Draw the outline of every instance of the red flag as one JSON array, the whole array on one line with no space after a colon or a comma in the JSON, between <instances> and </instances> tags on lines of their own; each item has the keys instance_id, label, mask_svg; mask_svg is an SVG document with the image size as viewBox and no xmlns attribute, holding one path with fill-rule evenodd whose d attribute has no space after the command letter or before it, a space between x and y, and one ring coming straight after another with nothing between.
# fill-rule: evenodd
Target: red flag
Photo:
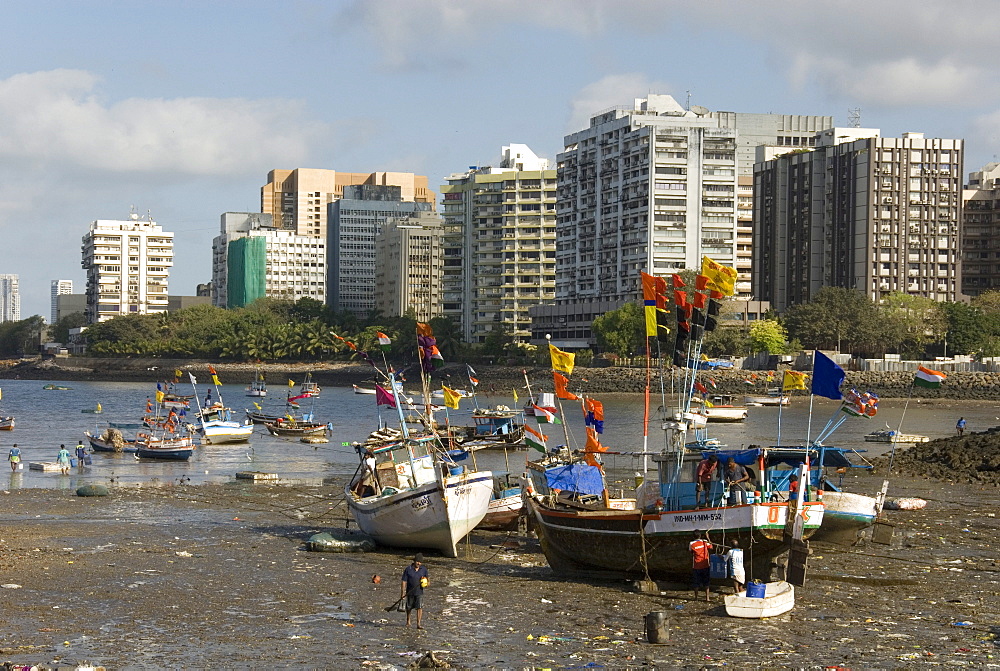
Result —
<instances>
[{"instance_id":1,"label":"red flag","mask_svg":"<svg viewBox=\"0 0 1000 671\"><path fill-rule=\"evenodd\" d=\"M706 306L706 302L707 298L705 294L699 292L695 292L693 299L693 308L704 309Z\"/></svg>"},{"instance_id":2,"label":"red flag","mask_svg":"<svg viewBox=\"0 0 1000 671\"><path fill-rule=\"evenodd\" d=\"M711 290L710 295L711 298L716 300L720 300L724 298L725 294L719 291L715 290Z\"/></svg>"},{"instance_id":3,"label":"red flag","mask_svg":"<svg viewBox=\"0 0 1000 671\"><path fill-rule=\"evenodd\" d=\"M209 364L208 369L209 373L212 375L217 375L217 373L213 366Z\"/></svg>"},{"instance_id":4,"label":"red flag","mask_svg":"<svg viewBox=\"0 0 1000 671\"><path fill-rule=\"evenodd\" d=\"M684 288L686 285L683 280L679 274L673 274L672 276L673 284L673 288L676 289Z\"/></svg>"},{"instance_id":5,"label":"red flag","mask_svg":"<svg viewBox=\"0 0 1000 671\"><path fill-rule=\"evenodd\" d=\"M395 397L380 385L376 385L375 389L376 395L376 402L377 406L385 405L391 407L396 407Z\"/></svg>"},{"instance_id":6,"label":"red flag","mask_svg":"<svg viewBox=\"0 0 1000 671\"><path fill-rule=\"evenodd\" d=\"M596 430L587 426L587 439L585 447L585 459L588 465L600 467L600 463L596 457L596 453L606 452L608 448L600 444Z\"/></svg>"},{"instance_id":7,"label":"red flag","mask_svg":"<svg viewBox=\"0 0 1000 671\"><path fill-rule=\"evenodd\" d=\"M687 307L687 297L685 291L674 290L674 301L677 306L682 307Z\"/></svg>"},{"instance_id":8,"label":"red flag","mask_svg":"<svg viewBox=\"0 0 1000 671\"><path fill-rule=\"evenodd\" d=\"M707 289L709 282L709 277L700 274L696 276L696 281L695 286L697 291L703 291Z\"/></svg>"},{"instance_id":9,"label":"red flag","mask_svg":"<svg viewBox=\"0 0 1000 671\"><path fill-rule=\"evenodd\" d=\"M604 420L603 407L603 403L594 399L586 399L585 403L585 407L588 412L592 412L594 415L594 419L599 420Z\"/></svg>"},{"instance_id":10,"label":"red flag","mask_svg":"<svg viewBox=\"0 0 1000 671\"><path fill-rule=\"evenodd\" d=\"M697 391L702 394L706 394L707 396L708 390L703 384L699 382L695 382L694 386Z\"/></svg>"}]
</instances>

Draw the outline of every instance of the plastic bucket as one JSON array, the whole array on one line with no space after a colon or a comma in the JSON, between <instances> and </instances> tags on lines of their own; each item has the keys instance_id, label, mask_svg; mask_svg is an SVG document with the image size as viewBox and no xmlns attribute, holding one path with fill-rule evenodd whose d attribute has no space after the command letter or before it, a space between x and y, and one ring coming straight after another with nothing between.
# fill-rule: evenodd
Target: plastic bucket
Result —
<instances>
[{"instance_id":1,"label":"plastic bucket","mask_svg":"<svg viewBox=\"0 0 1000 671\"><path fill-rule=\"evenodd\" d=\"M450 475L456 476L457 475L461 475L464 471L464 466L460 465L457 465L449 467L449 471Z\"/></svg>"},{"instance_id":2,"label":"plastic bucket","mask_svg":"<svg viewBox=\"0 0 1000 671\"><path fill-rule=\"evenodd\" d=\"M746 596L750 598L764 598L766 594L766 584L758 582L749 582L746 587Z\"/></svg>"},{"instance_id":3,"label":"plastic bucket","mask_svg":"<svg viewBox=\"0 0 1000 671\"><path fill-rule=\"evenodd\" d=\"M668 624L665 612L649 612L644 619L646 636L649 643L654 644L664 644L669 641L670 631L667 626Z\"/></svg>"},{"instance_id":4,"label":"plastic bucket","mask_svg":"<svg viewBox=\"0 0 1000 671\"><path fill-rule=\"evenodd\" d=\"M727 577L727 567L725 558L720 555L714 554L710 556L710 577L713 579L723 579Z\"/></svg>"}]
</instances>

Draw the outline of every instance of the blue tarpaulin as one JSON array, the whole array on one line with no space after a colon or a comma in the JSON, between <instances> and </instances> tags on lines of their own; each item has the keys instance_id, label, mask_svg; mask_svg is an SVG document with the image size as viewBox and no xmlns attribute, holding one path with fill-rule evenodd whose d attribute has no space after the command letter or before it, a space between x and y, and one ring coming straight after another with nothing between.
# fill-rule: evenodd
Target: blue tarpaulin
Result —
<instances>
[{"instance_id":1,"label":"blue tarpaulin","mask_svg":"<svg viewBox=\"0 0 1000 671\"><path fill-rule=\"evenodd\" d=\"M600 495L604 490L604 484L602 475L598 467L580 464L572 464L564 466L548 468L545 472L548 485L551 489L576 492L582 494Z\"/></svg>"}]
</instances>

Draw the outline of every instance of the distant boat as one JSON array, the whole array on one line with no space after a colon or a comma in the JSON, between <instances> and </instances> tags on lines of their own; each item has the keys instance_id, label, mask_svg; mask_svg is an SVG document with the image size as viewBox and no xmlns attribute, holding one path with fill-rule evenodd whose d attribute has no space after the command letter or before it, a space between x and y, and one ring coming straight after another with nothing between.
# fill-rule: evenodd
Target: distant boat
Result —
<instances>
[{"instance_id":1,"label":"distant boat","mask_svg":"<svg viewBox=\"0 0 1000 671\"><path fill-rule=\"evenodd\" d=\"M47 384L43 386L43 390L71 390L71 387L64 386L51 384Z\"/></svg>"},{"instance_id":2,"label":"distant boat","mask_svg":"<svg viewBox=\"0 0 1000 671\"><path fill-rule=\"evenodd\" d=\"M85 409L81 410L81 413L100 414L103 412L102 405L99 403L97 403L96 407L92 409Z\"/></svg>"},{"instance_id":3,"label":"distant boat","mask_svg":"<svg viewBox=\"0 0 1000 671\"><path fill-rule=\"evenodd\" d=\"M863 439L867 442L905 444L912 444L929 442L929 437L917 434L907 434L892 430L877 430L865 435Z\"/></svg>"},{"instance_id":4,"label":"distant boat","mask_svg":"<svg viewBox=\"0 0 1000 671\"><path fill-rule=\"evenodd\" d=\"M321 389L317 383L312 381L311 373L307 373L305 379L300 386L300 395L319 396L321 392Z\"/></svg>"},{"instance_id":5,"label":"distant boat","mask_svg":"<svg viewBox=\"0 0 1000 671\"><path fill-rule=\"evenodd\" d=\"M264 397L267 395L266 384L263 373L259 367L257 367L254 380L249 384L246 390L246 396L251 397Z\"/></svg>"},{"instance_id":6,"label":"distant boat","mask_svg":"<svg viewBox=\"0 0 1000 671\"><path fill-rule=\"evenodd\" d=\"M193 455L194 443L191 435L157 437L150 434L139 433L137 437L136 444L136 454L138 458L174 460L188 460Z\"/></svg>"},{"instance_id":7,"label":"distant boat","mask_svg":"<svg viewBox=\"0 0 1000 671\"><path fill-rule=\"evenodd\" d=\"M15 426L15 419L11 415L6 417L0 417L0 430L9 431L13 430Z\"/></svg>"},{"instance_id":8,"label":"distant boat","mask_svg":"<svg viewBox=\"0 0 1000 671\"><path fill-rule=\"evenodd\" d=\"M282 421L280 419L273 423L265 423L265 426L270 433L275 436L298 437L325 435L329 425L308 422Z\"/></svg>"},{"instance_id":9,"label":"distant boat","mask_svg":"<svg viewBox=\"0 0 1000 671\"><path fill-rule=\"evenodd\" d=\"M766 390L766 395L762 396L744 396L744 403L749 406L769 406L788 405L790 402L790 396L784 395L781 387L774 387Z\"/></svg>"}]
</instances>

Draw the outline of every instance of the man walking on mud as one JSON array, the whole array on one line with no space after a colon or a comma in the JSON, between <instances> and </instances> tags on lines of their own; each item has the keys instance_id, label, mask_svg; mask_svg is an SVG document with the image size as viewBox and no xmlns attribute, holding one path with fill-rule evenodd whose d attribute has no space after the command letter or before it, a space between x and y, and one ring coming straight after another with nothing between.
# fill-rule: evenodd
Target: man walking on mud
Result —
<instances>
[{"instance_id":1,"label":"man walking on mud","mask_svg":"<svg viewBox=\"0 0 1000 671\"><path fill-rule=\"evenodd\" d=\"M957 435L962 436L964 432L966 425L966 420L961 416L956 425Z\"/></svg>"},{"instance_id":2,"label":"man walking on mud","mask_svg":"<svg viewBox=\"0 0 1000 671\"><path fill-rule=\"evenodd\" d=\"M427 568L422 565L423 555L419 553L414 556L412 564L408 565L402 574L401 589L401 599L405 597L406 624L409 628L411 621L411 611L416 610L416 621L417 629L422 629L422 602L423 592L429 583Z\"/></svg>"}]
</instances>

